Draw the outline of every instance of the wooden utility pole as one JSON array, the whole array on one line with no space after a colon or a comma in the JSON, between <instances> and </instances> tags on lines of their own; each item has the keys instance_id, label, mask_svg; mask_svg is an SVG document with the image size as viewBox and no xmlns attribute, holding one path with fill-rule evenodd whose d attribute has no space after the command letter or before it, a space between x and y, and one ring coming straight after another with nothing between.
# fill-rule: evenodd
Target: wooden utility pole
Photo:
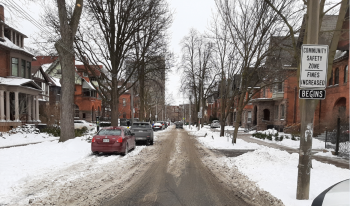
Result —
<instances>
[{"instance_id":1,"label":"wooden utility pole","mask_svg":"<svg viewBox=\"0 0 350 206\"><path fill-rule=\"evenodd\" d=\"M299 154L298 174L296 199L301 200L309 199L310 180L312 164L312 157L311 155L312 149L313 123L314 113L318 100L299 99L299 103L301 122L301 131ZM319 19L320 3L316 0L307 0L307 28L306 33L307 39L306 44L318 44L319 24L320 24Z\"/></svg>"}]
</instances>

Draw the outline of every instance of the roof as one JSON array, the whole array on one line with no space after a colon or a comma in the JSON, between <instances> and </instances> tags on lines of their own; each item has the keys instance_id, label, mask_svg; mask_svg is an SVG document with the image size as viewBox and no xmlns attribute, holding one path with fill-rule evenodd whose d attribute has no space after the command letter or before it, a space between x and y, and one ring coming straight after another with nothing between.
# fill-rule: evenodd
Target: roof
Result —
<instances>
[{"instance_id":1,"label":"roof","mask_svg":"<svg viewBox=\"0 0 350 206\"><path fill-rule=\"evenodd\" d=\"M53 77L50 76L51 79L54 84L54 86L61 87L60 80L60 79Z\"/></svg>"},{"instance_id":2,"label":"roof","mask_svg":"<svg viewBox=\"0 0 350 206\"><path fill-rule=\"evenodd\" d=\"M53 63L57 58L58 60L58 56L37 56L36 59L38 59L34 62L32 62L32 66L40 66L45 64L49 64Z\"/></svg>"},{"instance_id":3,"label":"roof","mask_svg":"<svg viewBox=\"0 0 350 206\"><path fill-rule=\"evenodd\" d=\"M13 78L9 77L9 78L0 77L0 84L8 85L13 86L26 86L26 84L30 83L33 87L34 88L40 90L42 89L31 79L19 78Z\"/></svg>"},{"instance_id":4,"label":"roof","mask_svg":"<svg viewBox=\"0 0 350 206\"><path fill-rule=\"evenodd\" d=\"M11 41L6 37L3 37L5 38L1 38L5 41L0 41L0 46L2 46L6 48L14 50L21 51L33 57L35 56L35 55L31 53L24 48L22 48L18 46Z\"/></svg>"}]
</instances>

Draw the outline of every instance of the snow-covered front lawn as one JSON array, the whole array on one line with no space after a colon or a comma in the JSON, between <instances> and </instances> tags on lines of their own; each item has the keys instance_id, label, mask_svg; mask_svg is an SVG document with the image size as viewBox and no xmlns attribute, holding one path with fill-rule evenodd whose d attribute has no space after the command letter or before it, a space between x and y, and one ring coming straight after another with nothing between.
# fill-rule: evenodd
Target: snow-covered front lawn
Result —
<instances>
[{"instance_id":1,"label":"snow-covered front lawn","mask_svg":"<svg viewBox=\"0 0 350 206\"><path fill-rule=\"evenodd\" d=\"M227 140L227 137L219 137L219 132L213 132L207 128L203 128L199 131L185 127L191 134L196 136L198 141L205 146L211 149L255 149L255 151L246 153L237 157L225 157L218 159L230 168L236 168L254 182L262 189L269 192L274 196L282 200L286 206L310 206L315 197L329 187L343 180L350 178L350 170L339 168L332 165L313 160L312 165L310 185L310 193L309 200L296 200L297 179L298 169L298 162L299 156L297 153L289 154L288 152L259 145L252 143L248 143L238 138L236 144L232 146L231 139ZM273 142L274 143L294 148L299 148L299 141L295 141L288 139L283 141ZM314 139L313 144L314 148L322 148L318 142ZM263 141L272 141L268 140L260 140ZM324 141L323 146L324 149Z\"/></svg>"},{"instance_id":2,"label":"snow-covered front lawn","mask_svg":"<svg viewBox=\"0 0 350 206\"><path fill-rule=\"evenodd\" d=\"M26 144L39 142L48 141L57 140L60 138L52 136L51 136L45 133L43 134L33 134L35 133L24 134L18 133L16 134L2 133L2 135L0 138L0 147L4 147L11 146Z\"/></svg>"}]
</instances>

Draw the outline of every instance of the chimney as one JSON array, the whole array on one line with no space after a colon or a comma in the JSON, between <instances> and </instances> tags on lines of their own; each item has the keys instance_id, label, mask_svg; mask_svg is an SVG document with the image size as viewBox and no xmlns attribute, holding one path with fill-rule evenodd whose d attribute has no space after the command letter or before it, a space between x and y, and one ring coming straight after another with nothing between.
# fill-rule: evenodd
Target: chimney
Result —
<instances>
[{"instance_id":1,"label":"chimney","mask_svg":"<svg viewBox=\"0 0 350 206\"><path fill-rule=\"evenodd\" d=\"M4 22L5 22L4 12L4 8L3 5L0 5L0 20Z\"/></svg>"}]
</instances>

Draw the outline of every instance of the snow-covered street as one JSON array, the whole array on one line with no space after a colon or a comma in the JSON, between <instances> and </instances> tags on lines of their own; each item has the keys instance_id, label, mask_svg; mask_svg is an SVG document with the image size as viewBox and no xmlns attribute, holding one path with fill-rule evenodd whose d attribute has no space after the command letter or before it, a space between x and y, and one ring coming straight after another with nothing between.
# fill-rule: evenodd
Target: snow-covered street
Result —
<instances>
[{"instance_id":1,"label":"snow-covered street","mask_svg":"<svg viewBox=\"0 0 350 206\"><path fill-rule=\"evenodd\" d=\"M0 139L0 146L8 146L42 141L42 143L0 149L0 175L5 178L0 179L0 205L20 205L63 204L70 202L74 205L99 204L118 195L133 184L137 178L141 176L158 157L164 139L159 139L158 136L170 135L171 128L155 133L155 145L149 147L141 145L124 157L119 155L92 155L90 145L87 140L93 133L61 143L56 139L44 133L38 134L3 134L4 138ZM202 162L229 188L241 188L242 197L250 197L257 202L271 201L278 205L283 204L287 206L309 206L317 195L330 186L350 177L349 169L344 169L328 164L313 159L313 167L311 174L310 199L301 201L295 198L296 193L298 154L272 148L259 144L259 141L285 146L295 149L298 141L287 139L278 142L258 139L258 143L252 143L240 138L237 139L237 143L233 145L229 136L220 137L219 132L205 127L198 131L194 128L190 129L185 125L186 130L198 142L197 147L201 154ZM182 175L177 170L185 171L184 166L188 160L186 155L181 152L179 136L174 141L176 150L169 160L168 173ZM217 152L221 150L234 150L247 151L243 154L235 157L228 157ZM314 139L313 147L316 151L322 148L323 142ZM313 155L321 155L345 162L341 158L333 157L325 151ZM272 197L280 199L281 203L276 202ZM240 133L254 139L251 135Z\"/></svg>"}]
</instances>

